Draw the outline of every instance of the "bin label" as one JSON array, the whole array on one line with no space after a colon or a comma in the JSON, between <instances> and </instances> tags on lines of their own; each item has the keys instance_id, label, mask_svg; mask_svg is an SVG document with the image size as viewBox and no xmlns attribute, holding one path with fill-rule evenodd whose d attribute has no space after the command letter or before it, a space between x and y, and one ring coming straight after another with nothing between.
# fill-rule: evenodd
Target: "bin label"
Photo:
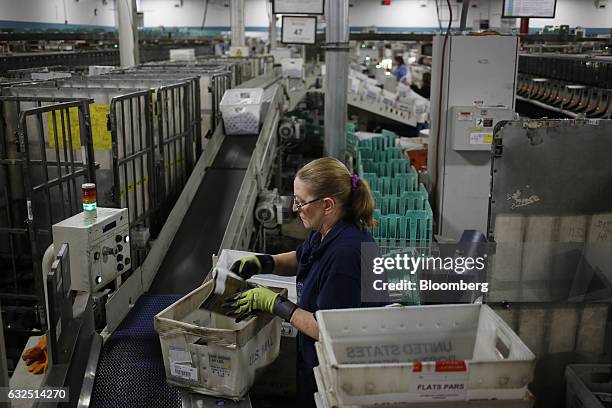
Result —
<instances>
[{"instance_id":1,"label":"bin label","mask_svg":"<svg viewBox=\"0 0 612 408\"><path fill-rule=\"evenodd\" d=\"M185 365L175 363L171 363L171 369L170 371L171 375L185 380L196 382L198 381L198 373L197 368L195 368Z\"/></svg>"},{"instance_id":2,"label":"bin label","mask_svg":"<svg viewBox=\"0 0 612 408\"><path fill-rule=\"evenodd\" d=\"M231 373L231 357L229 356L214 354L209 354L209 365L211 373L220 377L224 378L225 377L229 377Z\"/></svg>"},{"instance_id":3,"label":"bin label","mask_svg":"<svg viewBox=\"0 0 612 408\"><path fill-rule=\"evenodd\" d=\"M169 347L170 374L181 379L197 382L198 380L198 372L197 368L192 367L193 363L191 355L188 350L176 347Z\"/></svg>"},{"instance_id":4,"label":"bin label","mask_svg":"<svg viewBox=\"0 0 612 408\"><path fill-rule=\"evenodd\" d=\"M486 133L480 132L476 132L474 133L470 133L470 138L469 140L470 144L491 144L492 142L493 136L490 132Z\"/></svg>"},{"instance_id":5,"label":"bin label","mask_svg":"<svg viewBox=\"0 0 612 408\"><path fill-rule=\"evenodd\" d=\"M467 390L467 372L447 372L431 374L429 373L415 375L411 391L416 396L418 401L433 400L461 400L465 399Z\"/></svg>"},{"instance_id":6,"label":"bin label","mask_svg":"<svg viewBox=\"0 0 612 408\"><path fill-rule=\"evenodd\" d=\"M466 364L464 360L439 360L435 362L435 372L462 372L467 370Z\"/></svg>"},{"instance_id":7,"label":"bin label","mask_svg":"<svg viewBox=\"0 0 612 408\"><path fill-rule=\"evenodd\" d=\"M466 396L468 384L468 366L466 362L462 360L441 361L422 363L415 360L413 368L419 367L411 373L410 390L414 397L414 401L456 400L464 400Z\"/></svg>"},{"instance_id":8,"label":"bin label","mask_svg":"<svg viewBox=\"0 0 612 408\"><path fill-rule=\"evenodd\" d=\"M187 363L191 365L193 363L190 352L184 349L175 347L169 347L169 358L171 364L183 364Z\"/></svg>"}]
</instances>

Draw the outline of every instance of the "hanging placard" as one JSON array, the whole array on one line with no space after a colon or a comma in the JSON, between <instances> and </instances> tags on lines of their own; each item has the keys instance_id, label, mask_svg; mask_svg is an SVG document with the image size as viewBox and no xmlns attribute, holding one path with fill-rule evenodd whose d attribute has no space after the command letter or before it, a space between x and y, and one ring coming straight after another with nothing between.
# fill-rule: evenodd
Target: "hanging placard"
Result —
<instances>
[{"instance_id":1,"label":"hanging placard","mask_svg":"<svg viewBox=\"0 0 612 408\"><path fill-rule=\"evenodd\" d=\"M273 14L307 14L324 15L324 0L273 0Z\"/></svg>"},{"instance_id":2,"label":"hanging placard","mask_svg":"<svg viewBox=\"0 0 612 408\"><path fill-rule=\"evenodd\" d=\"M294 16L282 16L282 31L281 42L284 44L315 44L316 36L316 17Z\"/></svg>"}]
</instances>

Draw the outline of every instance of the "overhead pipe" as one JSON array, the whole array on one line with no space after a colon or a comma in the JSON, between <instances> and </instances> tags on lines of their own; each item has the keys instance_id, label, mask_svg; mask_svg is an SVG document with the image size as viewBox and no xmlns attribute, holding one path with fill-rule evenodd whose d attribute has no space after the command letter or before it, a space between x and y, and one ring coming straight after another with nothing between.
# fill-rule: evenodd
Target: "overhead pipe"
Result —
<instances>
[{"instance_id":1,"label":"overhead pipe","mask_svg":"<svg viewBox=\"0 0 612 408\"><path fill-rule=\"evenodd\" d=\"M460 31L465 31L468 14L470 5L470 0L464 0L463 2L461 14L460 25ZM479 29L479 27L473 27L474 30Z\"/></svg>"},{"instance_id":2,"label":"overhead pipe","mask_svg":"<svg viewBox=\"0 0 612 408\"><path fill-rule=\"evenodd\" d=\"M136 0L116 0L117 19L119 39L120 62L121 68L128 68L139 64L139 48L137 24L137 9Z\"/></svg>"},{"instance_id":3,"label":"overhead pipe","mask_svg":"<svg viewBox=\"0 0 612 408\"><path fill-rule=\"evenodd\" d=\"M326 76L324 124L325 129L324 142L324 155L345 161L346 140L347 105L349 62L349 0L326 0L326 35L325 54Z\"/></svg>"}]
</instances>

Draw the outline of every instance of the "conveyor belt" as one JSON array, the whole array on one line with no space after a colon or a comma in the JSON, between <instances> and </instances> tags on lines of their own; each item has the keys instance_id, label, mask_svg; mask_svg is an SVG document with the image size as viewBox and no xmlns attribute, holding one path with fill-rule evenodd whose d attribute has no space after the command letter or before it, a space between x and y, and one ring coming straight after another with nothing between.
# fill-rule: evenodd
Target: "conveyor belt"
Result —
<instances>
[{"instance_id":1,"label":"conveyor belt","mask_svg":"<svg viewBox=\"0 0 612 408\"><path fill-rule=\"evenodd\" d=\"M90 407L143 407L160 408L181 407L180 389L166 384L164 366L158 337L153 326L153 316L179 299L181 295L145 295L141 296L126 318L106 342L100 355Z\"/></svg>"},{"instance_id":2,"label":"conveyor belt","mask_svg":"<svg viewBox=\"0 0 612 408\"><path fill-rule=\"evenodd\" d=\"M150 288L150 293L187 293L202 284L212 265L211 255L217 253L225 231L258 136L227 136L212 166L208 170L194 198L159 270Z\"/></svg>"},{"instance_id":3,"label":"conveyor belt","mask_svg":"<svg viewBox=\"0 0 612 408\"><path fill-rule=\"evenodd\" d=\"M179 388L167 385L162 356L157 333L153 329L153 316L190 291L201 285L212 264L211 255L218 251L257 140L257 136L242 136L226 136L219 152L212 165L207 171L178 230L163 262L150 288L150 293L142 296L119 327L105 344L100 356L91 403L91 407L180 407L185 405ZM269 104L264 104L261 114L265 117ZM225 405L232 406L232 402L226 400ZM214 398L210 398L214 406Z\"/></svg>"}]
</instances>

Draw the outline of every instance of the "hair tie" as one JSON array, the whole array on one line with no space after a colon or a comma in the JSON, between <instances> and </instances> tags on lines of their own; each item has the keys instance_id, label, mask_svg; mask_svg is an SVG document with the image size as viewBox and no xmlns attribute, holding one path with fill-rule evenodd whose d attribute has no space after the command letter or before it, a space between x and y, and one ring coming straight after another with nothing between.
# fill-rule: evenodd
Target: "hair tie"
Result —
<instances>
[{"instance_id":1,"label":"hair tie","mask_svg":"<svg viewBox=\"0 0 612 408\"><path fill-rule=\"evenodd\" d=\"M360 183L360 179L358 175L357 174L353 174L351 177L351 179L352 189L356 189L359 185Z\"/></svg>"}]
</instances>

